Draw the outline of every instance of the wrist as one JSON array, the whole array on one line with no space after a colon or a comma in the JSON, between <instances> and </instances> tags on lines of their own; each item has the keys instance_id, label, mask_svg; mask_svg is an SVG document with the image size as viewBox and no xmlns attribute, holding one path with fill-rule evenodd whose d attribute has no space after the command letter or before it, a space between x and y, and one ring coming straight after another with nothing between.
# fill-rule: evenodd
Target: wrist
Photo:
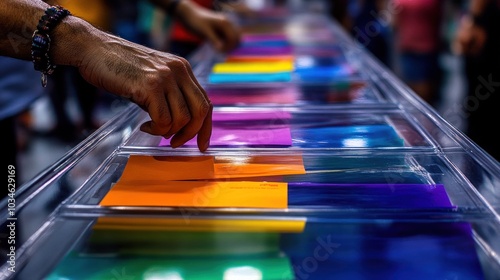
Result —
<instances>
[{"instance_id":1,"label":"wrist","mask_svg":"<svg viewBox=\"0 0 500 280\"><path fill-rule=\"evenodd\" d=\"M95 28L89 23L75 16L67 16L54 30L54 37L50 51L50 56L56 65L62 65L78 67L82 66L83 60L86 54L90 52L94 44L98 43L99 32L103 32Z\"/></svg>"},{"instance_id":2,"label":"wrist","mask_svg":"<svg viewBox=\"0 0 500 280\"><path fill-rule=\"evenodd\" d=\"M183 20L188 19L189 15L193 12L193 8L197 5L196 3L189 0L180 0L177 5L174 14L171 16L177 17L183 19Z\"/></svg>"}]
</instances>

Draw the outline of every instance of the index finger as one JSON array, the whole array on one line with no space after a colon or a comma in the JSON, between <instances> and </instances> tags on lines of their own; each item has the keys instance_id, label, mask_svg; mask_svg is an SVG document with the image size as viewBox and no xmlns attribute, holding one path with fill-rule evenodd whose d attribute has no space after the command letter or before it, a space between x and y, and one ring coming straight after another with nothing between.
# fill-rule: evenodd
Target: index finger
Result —
<instances>
[{"instance_id":1,"label":"index finger","mask_svg":"<svg viewBox=\"0 0 500 280\"><path fill-rule=\"evenodd\" d=\"M204 121L198 133L197 139L197 143L199 150L203 152L207 150L210 144L210 140L212 131L212 118L213 106L210 102L210 108Z\"/></svg>"}]
</instances>

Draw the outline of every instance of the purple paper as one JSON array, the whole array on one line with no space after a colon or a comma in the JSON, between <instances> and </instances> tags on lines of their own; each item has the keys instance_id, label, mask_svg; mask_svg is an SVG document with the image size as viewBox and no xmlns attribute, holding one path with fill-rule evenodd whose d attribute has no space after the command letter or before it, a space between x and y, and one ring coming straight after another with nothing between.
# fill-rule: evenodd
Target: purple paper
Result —
<instances>
[{"instance_id":1,"label":"purple paper","mask_svg":"<svg viewBox=\"0 0 500 280\"><path fill-rule=\"evenodd\" d=\"M288 112L280 110L273 111L248 111L244 112L232 111L223 112L219 111L212 114L212 121L215 122L241 121L259 121L268 120L272 123L276 123L276 120L287 120L291 119L291 114Z\"/></svg>"},{"instance_id":2,"label":"purple paper","mask_svg":"<svg viewBox=\"0 0 500 280\"><path fill-rule=\"evenodd\" d=\"M291 132L289 127L263 127L259 129L231 128L221 127L214 125L212 129L212 134L210 142L210 146L239 147L244 146L248 147L263 146L291 146L292 144ZM186 147L193 147L197 146L197 141L195 137L183 145ZM160 146L170 146L168 139L162 138L160 142Z\"/></svg>"},{"instance_id":3,"label":"purple paper","mask_svg":"<svg viewBox=\"0 0 500 280\"><path fill-rule=\"evenodd\" d=\"M292 146L292 139L289 124L291 117L291 113L281 110L272 110L238 111L217 111L212 114L213 125L212 126L212 133L210 142L210 146L239 147L253 147L258 146L260 147L271 146L275 147ZM189 147L197 146L197 141L195 137L183 145ZM168 139L162 138L159 145L162 146L170 146Z\"/></svg>"},{"instance_id":4,"label":"purple paper","mask_svg":"<svg viewBox=\"0 0 500 280\"><path fill-rule=\"evenodd\" d=\"M243 34L242 37L242 41L245 42L258 42L265 41L263 42L270 41L275 41L279 40L286 41L288 40L288 38L285 34L281 33L271 33L267 34Z\"/></svg>"},{"instance_id":5,"label":"purple paper","mask_svg":"<svg viewBox=\"0 0 500 280\"><path fill-rule=\"evenodd\" d=\"M312 205L319 206L367 208L441 208L455 208L448 195L445 188L442 184L429 185L425 184L347 184L325 183L303 182L289 182L289 205L298 206Z\"/></svg>"},{"instance_id":6,"label":"purple paper","mask_svg":"<svg viewBox=\"0 0 500 280\"><path fill-rule=\"evenodd\" d=\"M261 92L256 91L254 94L248 94L242 93L235 91L230 94L224 94L226 93L221 91L217 92L213 91L214 92L207 92L210 98L211 102L215 105L245 105L252 104L250 105L261 104L296 104L299 94L297 91L285 91L281 92L277 91Z\"/></svg>"},{"instance_id":7,"label":"purple paper","mask_svg":"<svg viewBox=\"0 0 500 280\"><path fill-rule=\"evenodd\" d=\"M293 50L294 49L290 46L272 46L256 47L252 47L248 46L248 47L237 48L237 49L233 51L228 55L245 55L254 54L263 55L261 54L270 55L287 55L292 54Z\"/></svg>"}]
</instances>

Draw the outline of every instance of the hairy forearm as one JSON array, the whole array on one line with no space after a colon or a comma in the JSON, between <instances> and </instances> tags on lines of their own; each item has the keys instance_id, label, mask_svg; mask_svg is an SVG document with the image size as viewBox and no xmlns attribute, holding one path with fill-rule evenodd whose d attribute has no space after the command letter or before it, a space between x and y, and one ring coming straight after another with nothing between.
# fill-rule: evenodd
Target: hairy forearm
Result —
<instances>
[{"instance_id":1,"label":"hairy forearm","mask_svg":"<svg viewBox=\"0 0 500 280\"><path fill-rule=\"evenodd\" d=\"M0 51L0 55L8 56L25 60L31 60L31 48L32 36L40 19L49 5L40 0L1 0L0 11ZM68 16L61 21L54 29L51 33L51 42L49 54L54 64L64 65L79 66L82 56L91 45L93 36L98 36L99 31L83 20L73 16Z\"/></svg>"},{"instance_id":2,"label":"hairy forearm","mask_svg":"<svg viewBox=\"0 0 500 280\"><path fill-rule=\"evenodd\" d=\"M37 0L2 0L0 7L0 36L0 54L27 60L30 59L31 37L35 29L39 19L40 19L48 5L41 1Z\"/></svg>"}]
</instances>

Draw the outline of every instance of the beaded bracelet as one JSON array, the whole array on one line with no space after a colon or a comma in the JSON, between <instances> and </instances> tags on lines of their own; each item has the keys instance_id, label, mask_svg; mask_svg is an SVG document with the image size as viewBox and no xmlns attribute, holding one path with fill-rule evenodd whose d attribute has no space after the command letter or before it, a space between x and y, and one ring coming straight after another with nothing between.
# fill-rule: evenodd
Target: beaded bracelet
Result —
<instances>
[{"instance_id":1,"label":"beaded bracelet","mask_svg":"<svg viewBox=\"0 0 500 280\"><path fill-rule=\"evenodd\" d=\"M62 19L70 14L70 12L60 6L52 6L46 9L45 13L38 22L37 28L34 32L32 38L31 55L35 70L42 72L41 77L41 82L43 87L46 87L47 83L47 75L51 75L57 66L52 64L49 54L51 39L49 35L53 29Z\"/></svg>"}]
</instances>

